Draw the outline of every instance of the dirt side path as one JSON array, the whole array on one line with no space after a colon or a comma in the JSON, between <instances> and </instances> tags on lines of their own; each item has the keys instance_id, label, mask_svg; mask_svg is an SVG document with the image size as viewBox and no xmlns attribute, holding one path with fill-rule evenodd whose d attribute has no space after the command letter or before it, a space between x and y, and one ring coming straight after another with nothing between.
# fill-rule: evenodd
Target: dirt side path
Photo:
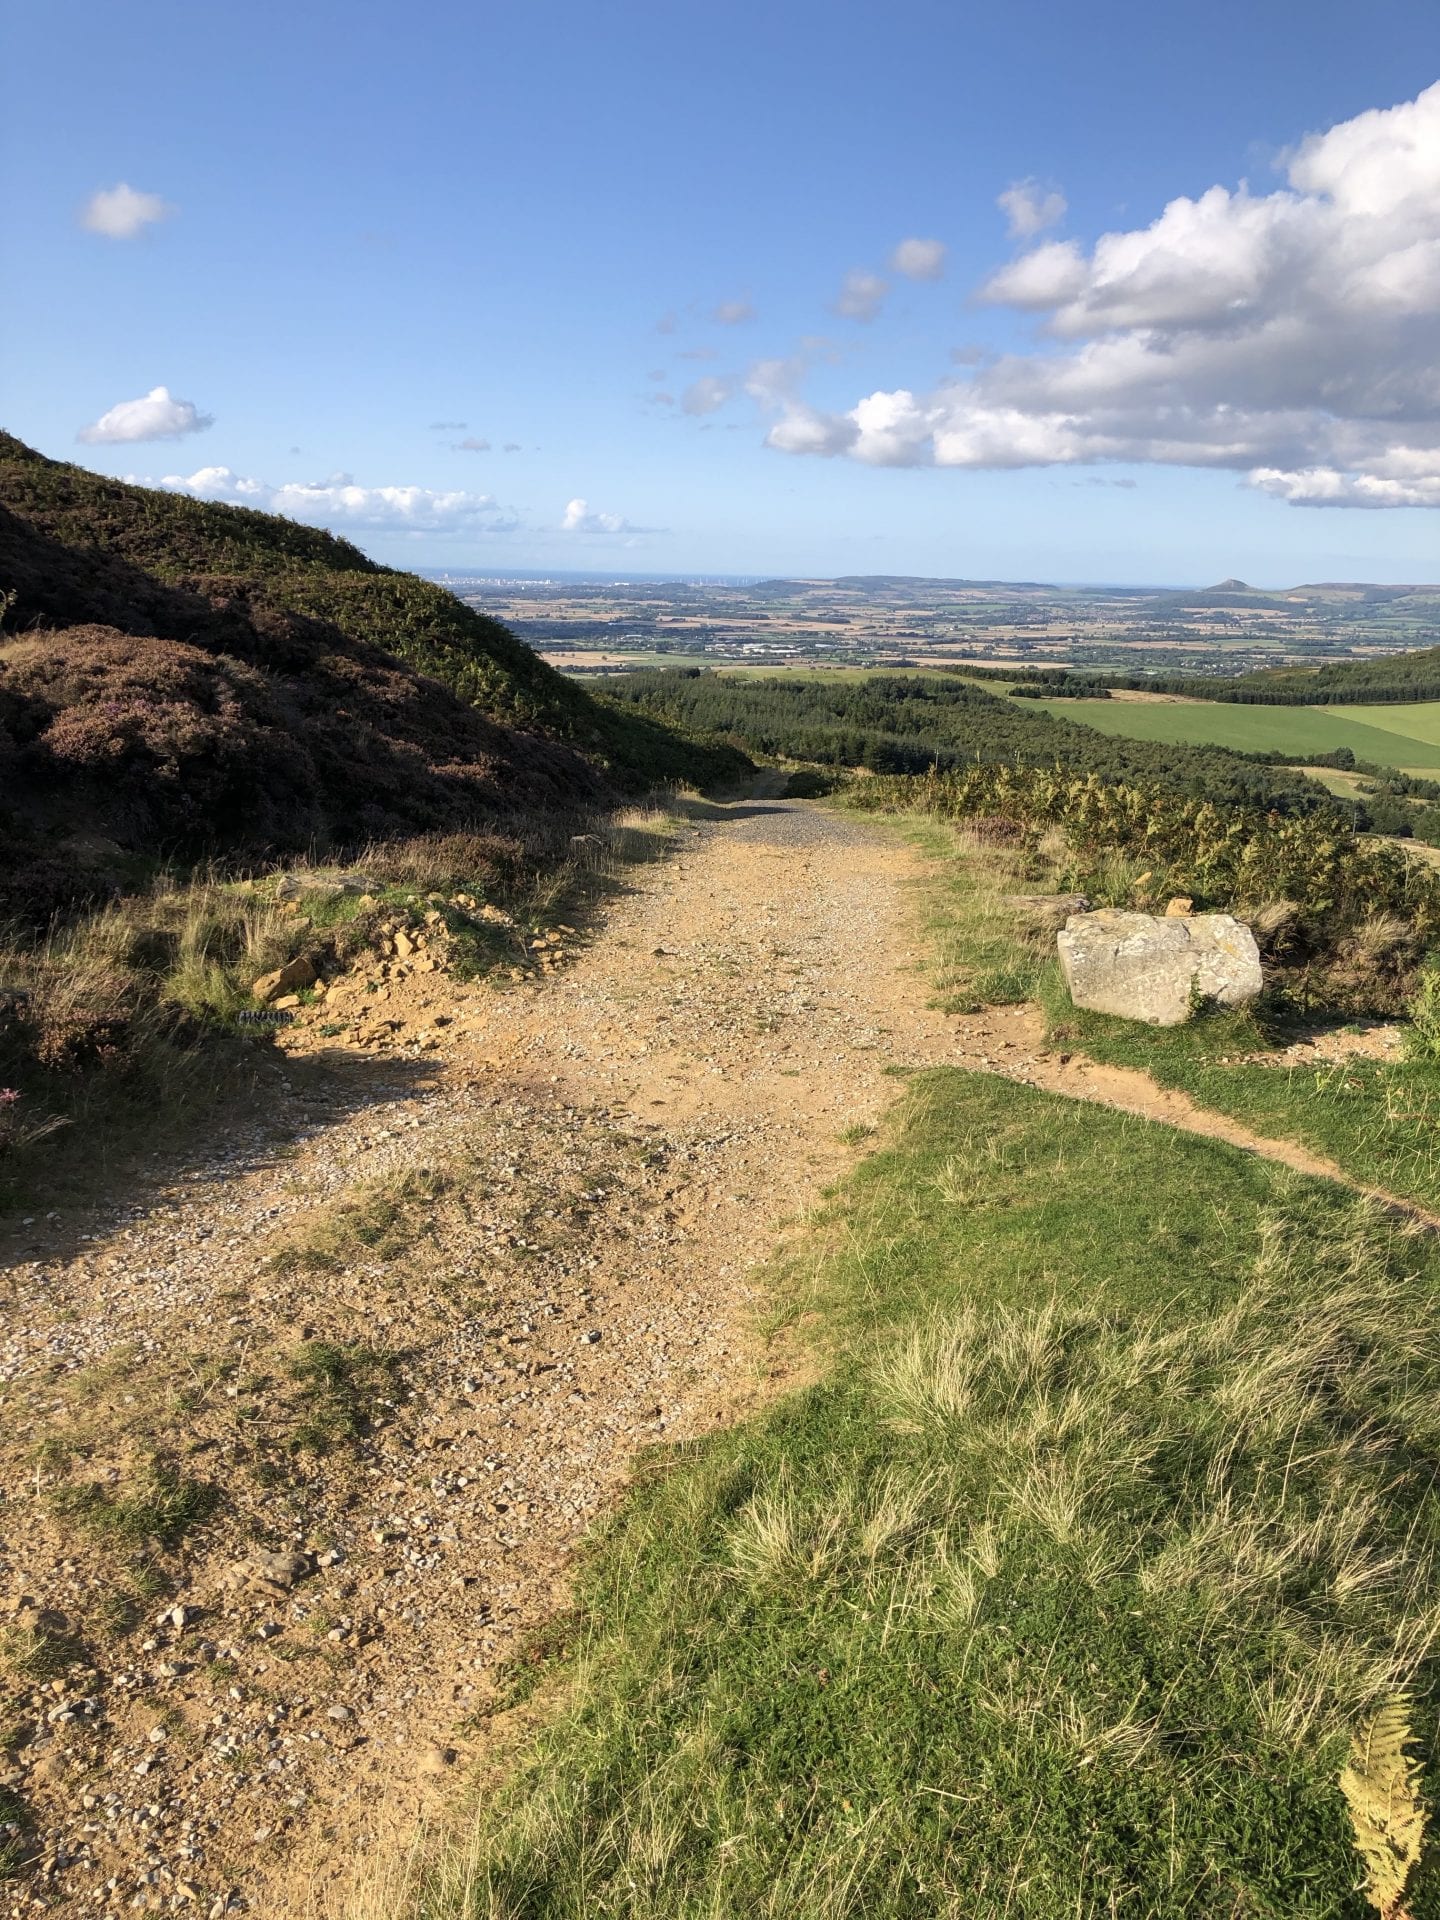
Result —
<instances>
[{"instance_id":1,"label":"dirt side path","mask_svg":"<svg viewBox=\"0 0 1440 1920\"><path fill-rule=\"evenodd\" d=\"M505 992L416 981L434 1000L430 1051L402 1059L298 1047L272 1118L128 1207L30 1225L40 1245L6 1276L0 1336L0 1591L6 1748L0 1759L0 1823L19 1812L32 1823L21 1875L0 1888L0 1913L286 1912L320 1861L334 1875L386 1847L447 1775L515 1637L563 1605L570 1555L646 1444L698 1432L774 1387L753 1325L752 1269L856 1151L839 1136L875 1121L899 1089L884 1069L950 1057L910 914L916 858L883 831L802 805L763 801L705 810L668 860L635 872L592 943L564 973ZM412 1191L370 1244L329 1265L286 1263L350 1195L410 1175Z\"/></svg>"},{"instance_id":2,"label":"dirt side path","mask_svg":"<svg viewBox=\"0 0 1440 1920\"><path fill-rule=\"evenodd\" d=\"M951 1064L999 1074L1067 1097L1097 1103L1246 1150L1302 1174L1332 1180L1428 1228L1440 1230L1440 1217L1408 1200L1356 1181L1341 1165L1294 1142L1261 1136L1236 1120L1203 1107L1181 1090L1164 1088L1143 1070L1105 1065L1080 1052L1053 1048L1046 1041L1044 1017L1038 1008L1028 1005L989 1008L951 1021Z\"/></svg>"}]
</instances>

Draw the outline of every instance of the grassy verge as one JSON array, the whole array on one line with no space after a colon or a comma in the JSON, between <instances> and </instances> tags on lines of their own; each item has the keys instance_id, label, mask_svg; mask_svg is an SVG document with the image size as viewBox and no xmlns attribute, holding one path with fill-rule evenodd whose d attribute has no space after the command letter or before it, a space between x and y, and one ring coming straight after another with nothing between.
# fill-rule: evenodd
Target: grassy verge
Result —
<instances>
[{"instance_id":1,"label":"grassy verge","mask_svg":"<svg viewBox=\"0 0 1440 1920\"><path fill-rule=\"evenodd\" d=\"M1255 1060L1288 1040L1290 1033L1241 1016L1203 1018L1182 1029L1145 1031L1103 1016L1075 1012L1056 973L1043 980L1041 996L1056 1044L1073 1044L1103 1063L1144 1068L1162 1085L1183 1090L1203 1106L1234 1118L1266 1137L1294 1140L1342 1165L1353 1178L1433 1210L1440 1209L1440 1066L1426 1061L1379 1062L1356 1059L1301 1067Z\"/></svg>"},{"instance_id":2,"label":"grassy verge","mask_svg":"<svg viewBox=\"0 0 1440 1920\"><path fill-rule=\"evenodd\" d=\"M662 855L673 837L672 813L654 806L601 815L565 813L517 817L484 832L436 835L375 846L340 871L298 863L242 877L210 873L159 876L150 884L37 940L17 931L0 940L0 1208L32 1205L130 1152L161 1150L222 1097L233 1100L260 1063L271 1029L242 1020L260 1008L251 991L256 979L303 954L330 976L405 927L443 933L450 970L468 978L528 965L527 932L563 914L579 920L633 865Z\"/></svg>"},{"instance_id":3,"label":"grassy verge","mask_svg":"<svg viewBox=\"0 0 1440 1920\"><path fill-rule=\"evenodd\" d=\"M827 1377L745 1428L681 1450L643 1484L590 1558L570 1646L550 1666L562 1703L428 1897L431 1915L538 1916L1144 1914L1363 1915L1362 1872L1339 1782L1353 1733L1407 1690L1410 1741L1431 1742L1429 1648L1440 1604L1434 1391L1440 1384L1436 1257L1362 1205L1219 1145L982 1077L946 1069L916 1077L888 1139L823 1222L813 1259L784 1277L790 1310L822 1330Z\"/></svg>"},{"instance_id":4,"label":"grassy verge","mask_svg":"<svg viewBox=\"0 0 1440 1920\"><path fill-rule=\"evenodd\" d=\"M926 821L912 830L919 844L940 861L930 920L939 955L942 1002L955 1010L1031 999L1041 1005L1053 1044L1075 1048L1106 1064L1136 1068L1268 1137L1293 1140L1343 1166L1356 1180L1440 1210L1440 1064L1419 1059L1286 1066L1282 1049L1305 1028L1281 998L1247 1011L1202 1015L1177 1028L1153 1028L1073 1008L1055 960L1053 934L1028 920L1009 898L1015 892L1087 885L1102 899L1123 898L1128 877L1119 864L1098 875L1077 871L1060 848L1025 851L988 846L964 830Z\"/></svg>"}]
</instances>

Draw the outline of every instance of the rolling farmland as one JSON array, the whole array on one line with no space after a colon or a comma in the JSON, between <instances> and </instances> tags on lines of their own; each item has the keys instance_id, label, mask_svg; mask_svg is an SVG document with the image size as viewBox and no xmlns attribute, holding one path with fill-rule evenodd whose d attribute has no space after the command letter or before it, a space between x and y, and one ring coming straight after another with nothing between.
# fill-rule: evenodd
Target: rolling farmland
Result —
<instances>
[{"instance_id":1,"label":"rolling farmland","mask_svg":"<svg viewBox=\"0 0 1440 1920\"><path fill-rule=\"evenodd\" d=\"M1147 741L1220 745L1239 750L1319 754L1347 746L1360 759L1431 776L1440 766L1440 702L1385 705L1309 707L1253 706L1167 698L1056 700L1036 702L1057 716L1078 721L1111 735Z\"/></svg>"}]
</instances>

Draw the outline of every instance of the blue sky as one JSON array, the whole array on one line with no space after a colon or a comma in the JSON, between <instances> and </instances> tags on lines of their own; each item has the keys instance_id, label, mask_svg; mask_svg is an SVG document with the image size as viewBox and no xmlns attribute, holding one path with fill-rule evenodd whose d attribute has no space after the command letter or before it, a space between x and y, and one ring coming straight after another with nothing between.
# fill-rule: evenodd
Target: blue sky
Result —
<instances>
[{"instance_id":1,"label":"blue sky","mask_svg":"<svg viewBox=\"0 0 1440 1920\"><path fill-rule=\"evenodd\" d=\"M6 16L5 166L3 423L50 455L317 518L400 565L658 572L904 572L1118 581L1440 578L1440 92L1408 107L1440 78L1440 16L1430 0L1161 6L1131 0L761 5L375 3L13 0Z\"/></svg>"}]
</instances>

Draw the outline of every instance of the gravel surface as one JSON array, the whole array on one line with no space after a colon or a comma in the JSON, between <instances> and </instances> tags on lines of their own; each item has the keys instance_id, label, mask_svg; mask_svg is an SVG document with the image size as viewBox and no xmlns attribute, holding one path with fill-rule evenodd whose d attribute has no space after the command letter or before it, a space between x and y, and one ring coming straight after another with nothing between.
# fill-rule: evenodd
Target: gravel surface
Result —
<instances>
[{"instance_id":1,"label":"gravel surface","mask_svg":"<svg viewBox=\"0 0 1440 1920\"><path fill-rule=\"evenodd\" d=\"M764 801L698 809L667 859L633 871L588 937L557 931L543 980L461 986L422 956L357 977L287 1031L273 1108L122 1203L26 1223L0 1323L0 1656L14 1763L0 1760L0 1824L13 1815L24 1864L0 1892L0 1913L287 1912L391 1842L466 1756L516 1639L564 1605L568 1560L598 1512L614 1501L637 1450L735 1417L790 1376L755 1334L756 1268L857 1150L839 1137L868 1127L896 1095L885 1069L953 1058L945 1019L931 1010L907 894L915 859L879 829L802 804ZM335 1226L347 1206L408 1179L408 1191L349 1237Z\"/></svg>"}]
</instances>

